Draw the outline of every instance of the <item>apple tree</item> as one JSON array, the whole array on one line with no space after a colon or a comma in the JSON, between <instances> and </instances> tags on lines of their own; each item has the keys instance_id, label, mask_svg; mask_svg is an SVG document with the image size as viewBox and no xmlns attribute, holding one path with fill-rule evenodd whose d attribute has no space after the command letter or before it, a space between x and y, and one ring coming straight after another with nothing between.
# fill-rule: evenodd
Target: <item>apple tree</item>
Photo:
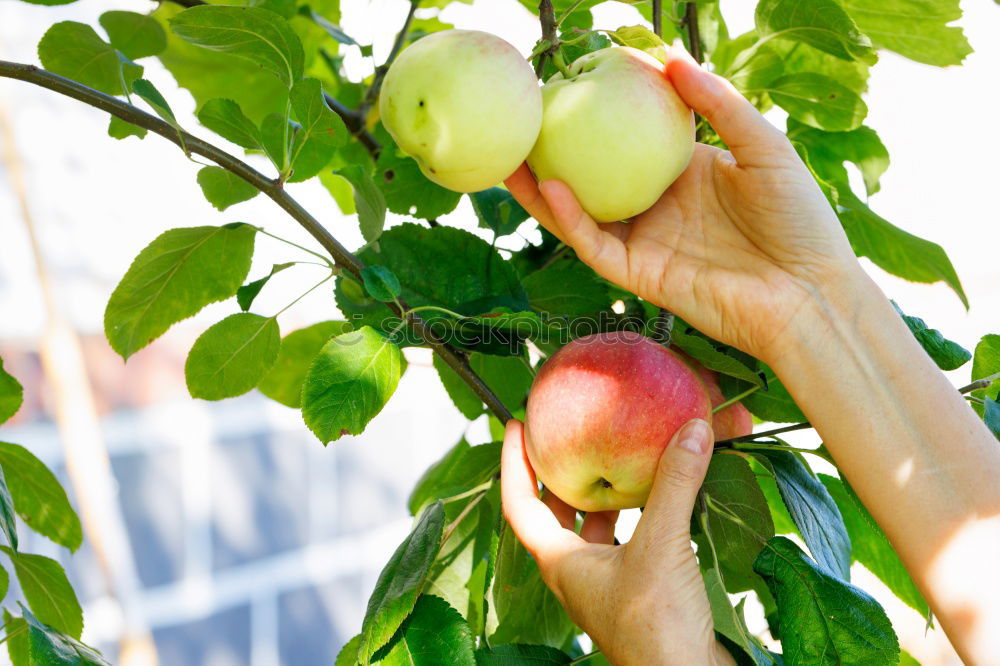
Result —
<instances>
[{"instance_id":1,"label":"apple tree","mask_svg":"<svg viewBox=\"0 0 1000 666\"><path fill-rule=\"evenodd\" d=\"M774 373L759 360L710 338L681 320L601 278L545 230L515 251L500 251L496 242L535 222L500 186L468 194L482 234L473 234L446 223L463 195L431 183L378 120L378 98L389 68L402 50L432 32L453 29L438 14L452 0L412 0L387 59L362 81L346 75L343 57L352 48L371 59L372 49L341 29L339 0L163 1L149 12L108 11L85 23L59 19L60 0L28 0L53 6L53 23L37 46L41 65L0 61L0 73L90 105L108 113L108 134L116 140L170 140L186 156L209 162L190 178L219 211L263 194L316 241L310 248L288 242L288 259L263 275L248 274L259 235L281 239L280 231L221 216L216 224L171 229L143 248L109 297L105 315L107 341L125 360L210 302L232 302L232 313L202 333L190 351L184 371L192 397L218 401L255 390L295 410L324 446L362 430L390 399L406 367L405 347L431 348L443 390L469 420L487 416L495 440L508 419L522 415L534 372L546 358L575 337L612 329L634 329L682 351L721 376L724 395L738 398L760 421L785 425L718 442L715 449L744 455L714 455L691 526L718 636L740 663L783 663L776 645L795 663L897 664L901 651L889 619L874 598L850 582L851 563L860 562L931 623L931 612L887 540L844 479L812 471L812 459L836 465L824 449L792 447L781 434L811 427ZM540 38L528 58L543 81L584 54L610 46L633 46L662 59L666 43L680 38L694 58L726 77L763 112L777 106L787 114L786 133L833 206L856 253L890 273L915 282L945 282L968 307L961 283L944 249L896 226L867 205L889 163L888 151L865 121L867 78L884 50L933 66L958 65L971 50L960 28L949 25L960 16L958 0L941 0L930 13L921 0L759 0L752 31L730 36L717 0L621 0L636 10L634 26L594 25L593 0L506 0L510 11L537 14ZM575 628L499 510L499 441L474 446L462 440L425 472L408 499L415 526L385 564L356 635L341 651L336 664L606 664L599 652L584 653ZM47 606L25 589L29 605L7 618L14 665L104 663L78 642L79 609L70 589ZM913 315L899 312L929 355L945 371L972 362L972 383L959 389L1000 437L1000 336L987 334L971 353ZM59 499L58 525L32 520L29 526L74 549L80 532L56 485L20 447L0 443L0 525L14 554L13 520L37 509L41 490L23 482L28 473ZM314 287L330 293L329 318L295 331L280 331L276 312L258 311L253 304L275 273L319 261L325 273ZM356 215L365 246L350 250L294 198L286 185L318 178L345 214ZM148 58L156 58L195 99L200 128L181 127L169 100L143 72ZM47 563L23 554L13 558L17 576L64 588ZM747 595L762 603L773 640L766 645L743 620ZM0 372L0 418L16 406L19 385ZM710 124L699 119L698 141L723 146ZM27 625L34 656L12 636ZM216 136L240 148L239 155L216 146ZM53 574L44 579L25 574L33 566ZM390 210L407 221L386 228Z\"/></svg>"}]
</instances>

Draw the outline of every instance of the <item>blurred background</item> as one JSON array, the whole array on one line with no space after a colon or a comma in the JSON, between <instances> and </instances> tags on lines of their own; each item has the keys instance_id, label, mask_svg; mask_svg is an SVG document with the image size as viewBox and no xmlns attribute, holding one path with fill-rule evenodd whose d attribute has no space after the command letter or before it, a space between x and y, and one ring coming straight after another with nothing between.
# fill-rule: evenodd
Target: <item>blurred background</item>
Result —
<instances>
[{"instance_id":1,"label":"blurred background","mask_svg":"<svg viewBox=\"0 0 1000 666\"><path fill-rule=\"evenodd\" d=\"M112 140L104 113L31 85L0 78L0 147L9 155L0 167L0 359L25 388L25 404L15 419L0 428L0 440L24 444L57 472L74 502L109 487L101 517L87 519L84 546L73 557L40 537L25 532L22 550L54 556L65 565L85 609L84 641L101 648L113 663L156 664L148 644L131 658L118 654L122 635L151 636L160 665L273 666L331 664L341 645L359 630L368 595L384 562L410 527L405 497L423 470L464 434L474 443L489 439L485 420L469 425L448 400L425 350L406 350L410 365L393 400L360 437L344 437L326 449L306 430L298 414L255 393L216 404L188 397L182 370L187 350L202 330L235 310L232 302L215 305L182 323L124 364L103 339L102 316L108 297L134 256L159 233L172 227L249 222L311 247L311 239L263 196L218 213L204 200L194 179L199 166L161 138ZM871 206L895 225L945 246L972 302L968 312L944 284L914 285L889 276L866 262L866 268L900 306L971 350L983 334L1000 332L1000 214L996 205L998 130L997 126L1000 7L970 0L960 22L975 50L962 67L933 69L885 52L871 74L867 123L881 135L893 161ZM36 43L53 21L76 20L93 24L106 9L142 10L142 2L97 0L52 8L7 0L0 1L0 59L37 63ZM449 4L439 18L460 27L494 31L527 54L538 36L538 22L515 0ZM344 30L384 59L409 5L405 0L341 0ZM958 663L946 641L858 567L855 581L885 604L906 649L925 664ZM316 180L289 188L348 248L363 244L354 218L344 216ZM279 318L283 333L337 315L329 289L313 293ZM200 135L191 97L151 58L145 74L165 94L183 126ZM257 301L258 312L275 311L315 282L305 269L281 273ZM111 466L81 469L82 486L70 483L65 453L104 445ZM610 28L641 22L634 8L608 1L594 8L595 26ZM251 276L259 277L288 255L284 247L260 235ZM753 2L723 0L722 9L734 36L752 27ZM467 201L441 221L482 234ZM78 426L60 431L55 418L67 395L86 408L67 417ZM347 65L357 79L370 74L373 61L348 48ZM94 525L113 537L106 551L95 550L89 529ZM969 366L952 373L955 385L968 383ZM537 237L530 220L520 230L527 241ZM636 517L629 515L620 528L624 539ZM776 110L771 120L783 128L785 118ZM51 290L47 306L40 271ZM56 360L43 367L43 350ZM29 227L38 239L33 252Z\"/></svg>"}]
</instances>

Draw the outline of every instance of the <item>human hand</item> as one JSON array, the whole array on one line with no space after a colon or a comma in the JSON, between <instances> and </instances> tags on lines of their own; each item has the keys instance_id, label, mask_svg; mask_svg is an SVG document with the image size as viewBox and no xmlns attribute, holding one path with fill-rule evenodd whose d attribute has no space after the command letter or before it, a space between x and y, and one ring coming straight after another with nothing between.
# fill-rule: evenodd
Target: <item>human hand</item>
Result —
<instances>
[{"instance_id":1,"label":"human hand","mask_svg":"<svg viewBox=\"0 0 1000 666\"><path fill-rule=\"evenodd\" d=\"M517 420L508 421L502 455L501 488L504 513L514 532L537 561L542 577L578 625L586 631L615 666L666 664L734 664L730 655L715 639L711 612L704 583L690 543L690 517L711 456L713 437L711 427L705 421L693 420L679 430L661 456L651 494L631 540L623 546L613 546L617 511L587 513L578 536L574 531L577 511L548 492L539 499L536 479L525 452L523 425Z\"/></svg>"},{"instance_id":2,"label":"human hand","mask_svg":"<svg viewBox=\"0 0 1000 666\"><path fill-rule=\"evenodd\" d=\"M554 180L537 183L525 164L506 181L509 190L535 219L575 250L580 259L608 279L655 304L675 312L703 332L767 361L782 348L781 331L794 315L823 290L861 274L858 263L834 212L785 135L768 123L729 82L700 68L683 49L671 48L665 73L686 103L709 121L730 148L729 152L698 143L688 168L651 208L628 223L597 224L583 210L567 184Z\"/></svg>"}]
</instances>

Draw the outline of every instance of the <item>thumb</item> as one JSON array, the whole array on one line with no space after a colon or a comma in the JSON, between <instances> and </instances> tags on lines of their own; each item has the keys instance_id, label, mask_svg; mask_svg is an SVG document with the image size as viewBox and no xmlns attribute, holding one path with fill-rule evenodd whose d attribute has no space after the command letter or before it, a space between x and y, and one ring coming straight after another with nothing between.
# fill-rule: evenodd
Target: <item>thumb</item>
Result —
<instances>
[{"instance_id":1,"label":"thumb","mask_svg":"<svg viewBox=\"0 0 1000 666\"><path fill-rule=\"evenodd\" d=\"M700 67L683 48L672 47L669 54L666 69L667 76L680 96L694 111L705 117L726 144L738 163L747 166L766 166L771 155L776 152L780 153L790 147L784 134L768 122L754 106L727 80Z\"/></svg>"},{"instance_id":2,"label":"thumb","mask_svg":"<svg viewBox=\"0 0 1000 666\"><path fill-rule=\"evenodd\" d=\"M710 461L714 438L711 426L704 420L694 419L682 426L661 455L650 495L635 533L637 539L658 544L676 541L687 547L690 540L690 521L696 498L705 476Z\"/></svg>"}]
</instances>

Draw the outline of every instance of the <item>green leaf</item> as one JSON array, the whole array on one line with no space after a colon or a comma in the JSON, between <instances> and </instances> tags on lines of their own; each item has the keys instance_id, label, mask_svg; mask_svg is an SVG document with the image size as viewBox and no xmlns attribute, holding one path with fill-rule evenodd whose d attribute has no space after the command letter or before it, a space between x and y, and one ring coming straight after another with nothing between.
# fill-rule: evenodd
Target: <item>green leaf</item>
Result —
<instances>
[{"instance_id":1,"label":"green leaf","mask_svg":"<svg viewBox=\"0 0 1000 666\"><path fill-rule=\"evenodd\" d=\"M208 226L172 229L160 235L138 255L112 294L105 312L104 322L106 336L113 349L125 359L161 335L173 324L195 314L206 305L233 296L249 272L256 228L238 223L219 227Z\"/></svg>"},{"instance_id":2,"label":"green leaf","mask_svg":"<svg viewBox=\"0 0 1000 666\"><path fill-rule=\"evenodd\" d=\"M13 551L17 551L18 547L18 540L15 515L16 515L15 506L1 466L0 467L0 529L4 534L10 547ZM0 596L0 601L5 596L7 587L6 576L6 572L3 573L4 582Z\"/></svg>"},{"instance_id":3,"label":"green leaf","mask_svg":"<svg viewBox=\"0 0 1000 666\"><path fill-rule=\"evenodd\" d=\"M752 454L774 475L783 502L795 523L798 531L812 555L829 573L850 582L851 542L838 506L827 490L800 458L791 453L782 451L756 451Z\"/></svg>"},{"instance_id":4,"label":"green leaf","mask_svg":"<svg viewBox=\"0 0 1000 666\"><path fill-rule=\"evenodd\" d=\"M173 32L186 41L204 48L231 54L249 60L273 74L289 87L302 76L304 59L302 44L293 29L284 19L265 9L202 5L187 9L171 19L170 24Z\"/></svg>"},{"instance_id":5,"label":"green leaf","mask_svg":"<svg viewBox=\"0 0 1000 666\"><path fill-rule=\"evenodd\" d=\"M358 255L366 263L386 266L398 277L402 285L402 298L411 307L432 305L467 315L477 315L489 312L498 307L507 307L515 311L528 310L528 302L514 268L489 244L469 232L445 226L430 229L409 222L386 231L379 240L380 252L369 247ZM378 328L387 334L395 328L399 320L388 307L369 298L363 293L351 292L353 281L339 277L335 293L339 309L352 321ZM444 339L467 348L476 346L480 343L471 331L460 336L451 333L456 325L453 317L431 311L420 313ZM509 347L497 332L489 334L497 347ZM406 341L414 344L418 342L414 334L400 331L400 336L409 335Z\"/></svg>"},{"instance_id":6,"label":"green leaf","mask_svg":"<svg viewBox=\"0 0 1000 666\"><path fill-rule=\"evenodd\" d=\"M279 172L285 173L288 166L288 161L290 156L288 138L294 136L294 126L287 122L286 118L281 114L273 113L265 117L261 124L260 133L261 144L267 155Z\"/></svg>"},{"instance_id":7,"label":"green leaf","mask_svg":"<svg viewBox=\"0 0 1000 666\"><path fill-rule=\"evenodd\" d=\"M384 194L387 205L392 212L427 219L437 218L455 209L462 195L442 187L428 180L422 173L414 160L397 152L398 148L389 140L383 147L378 158L376 182Z\"/></svg>"},{"instance_id":8,"label":"green leaf","mask_svg":"<svg viewBox=\"0 0 1000 666\"><path fill-rule=\"evenodd\" d=\"M472 420L483 414L484 407L481 399L469 386L439 355L435 354L432 361L441 382L456 408L460 411L465 418Z\"/></svg>"},{"instance_id":9,"label":"green leaf","mask_svg":"<svg viewBox=\"0 0 1000 666\"><path fill-rule=\"evenodd\" d=\"M983 400L983 416L985 424L998 440L1000 438L1000 403L986 396Z\"/></svg>"},{"instance_id":10,"label":"green leaf","mask_svg":"<svg viewBox=\"0 0 1000 666\"><path fill-rule=\"evenodd\" d=\"M24 447L16 444L0 442L0 464L17 513L28 527L56 543L74 551L81 545L83 537L80 521L57 478L40 460Z\"/></svg>"},{"instance_id":11,"label":"green leaf","mask_svg":"<svg viewBox=\"0 0 1000 666\"><path fill-rule=\"evenodd\" d=\"M532 273L522 280L522 285L526 289L532 309L553 315L579 316L596 313L611 307L611 300L606 284L591 268L579 261L558 261L550 265Z\"/></svg>"},{"instance_id":12,"label":"green leaf","mask_svg":"<svg viewBox=\"0 0 1000 666\"><path fill-rule=\"evenodd\" d=\"M476 666L521 666L527 664L534 666L564 666L571 663L572 659L570 656L558 649L546 646L517 644L502 645L483 647L475 651Z\"/></svg>"},{"instance_id":13,"label":"green leaf","mask_svg":"<svg viewBox=\"0 0 1000 666\"><path fill-rule=\"evenodd\" d=\"M992 382L989 387L973 391L970 395L982 399L989 397L1000 398L1000 335L987 334L978 342L974 352L971 376L972 381L991 378ZM976 412L982 415L982 409L978 408ZM980 406L973 403L974 409Z\"/></svg>"},{"instance_id":14,"label":"green leaf","mask_svg":"<svg viewBox=\"0 0 1000 666\"><path fill-rule=\"evenodd\" d=\"M742 402L753 415L764 421L769 421L777 423L793 423L802 422L807 420L786 389L770 368L761 363L761 368L766 381L766 389L759 390L745 397ZM749 388L745 385L734 384L730 377L720 376L720 385L725 395L733 395Z\"/></svg>"},{"instance_id":15,"label":"green leaf","mask_svg":"<svg viewBox=\"0 0 1000 666\"><path fill-rule=\"evenodd\" d=\"M468 491L488 481L499 472L501 442L495 442L472 446L463 438L440 459L425 471L410 494L408 505L411 514L415 515L429 502L448 498Z\"/></svg>"},{"instance_id":16,"label":"green leaf","mask_svg":"<svg viewBox=\"0 0 1000 666\"><path fill-rule=\"evenodd\" d=\"M873 65L877 58L867 37L860 31L846 11L834 0L811 0L805 3L798 0L761 0L757 5L755 13L755 26L761 37L776 36L805 43L845 60L861 60Z\"/></svg>"},{"instance_id":17,"label":"green leaf","mask_svg":"<svg viewBox=\"0 0 1000 666\"><path fill-rule=\"evenodd\" d=\"M43 36L38 45L38 54L43 67L50 71L112 95L124 94L123 81L127 84L142 75L143 68L121 58L115 48L100 38L89 25L73 21L64 21L52 25Z\"/></svg>"},{"instance_id":18,"label":"green leaf","mask_svg":"<svg viewBox=\"0 0 1000 666\"><path fill-rule=\"evenodd\" d=\"M227 317L205 331L195 342L187 358L185 369L186 382L191 396L208 400L219 400L241 395L253 389L273 365L278 356L280 345L280 331L275 318L246 313L239 313Z\"/></svg>"},{"instance_id":19,"label":"green leaf","mask_svg":"<svg viewBox=\"0 0 1000 666\"><path fill-rule=\"evenodd\" d=\"M31 666L111 666L98 651L80 642L73 636L67 634L39 620L27 609L22 606L23 617L22 622L26 622L29 629L27 637L28 651Z\"/></svg>"},{"instance_id":20,"label":"green leaf","mask_svg":"<svg viewBox=\"0 0 1000 666\"><path fill-rule=\"evenodd\" d=\"M167 34L167 50L159 54L158 59L167 68L177 81L178 85L190 91L198 108L216 97L234 100L250 120L257 123L270 112L286 113L288 87L276 77L253 61L226 53L204 49L184 41L168 29ZM161 3L151 14L165 27L170 19L183 11L183 7L173 3Z\"/></svg>"},{"instance_id":21,"label":"green leaf","mask_svg":"<svg viewBox=\"0 0 1000 666\"><path fill-rule=\"evenodd\" d=\"M763 382L755 370L747 366L739 360L719 350L706 338L687 332L688 327L684 322L677 320L671 333L670 343L691 357L710 370L751 383L752 385L761 386Z\"/></svg>"},{"instance_id":22,"label":"green leaf","mask_svg":"<svg viewBox=\"0 0 1000 666\"><path fill-rule=\"evenodd\" d=\"M251 120L245 116L238 103L229 99L213 98L203 104L197 114L200 122L206 127L229 141L247 149L261 149L260 132Z\"/></svg>"},{"instance_id":23,"label":"green leaf","mask_svg":"<svg viewBox=\"0 0 1000 666\"><path fill-rule=\"evenodd\" d=\"M946 371L954 370L962 366L972 358L972 354L960 345L945 338L937 329L930 329L922 319L906 315L894 301L893 306L900 315L914 336L939 368Z\"/></svg>"},{"instance_id":24,"label":"green leaf","mask_svg":"<svg viewBox=\"0 0 1000 666\"><path fill-rule=\"evenodd\" d=\"M20 617L15 618L8 610L3 609L3 618L7 640L7 650L12 666L31 666L29 652L30 648L28 628L26 621Z\"/></svg>"},{"instance_id":25,"label":"green leaf","mask_svg":"<svg viewBox=\"0 0 1000 666\"><path fill-rule=\"evenodd\" d=\"M339 43L354 46L362 46L355 40L342 30L340 26L335 24L328 20L320 14L310 9L308 11L310 18L325 31L331 37Z\"/></svg>"},{"instance_id":26,"label":"green leaf","mask_svg":"<svg viewBox=\"0 0 1000 666\"><path fill-rule=\"evenodd\" d=\"M293 408L299 408L301 404L302 387L310 366L322 348L330 338L351 331L351 324L343 321L324 321L292 332L282 339L279 354L272 368L258 384L258 388L263 394L280 403Z\"/></svg>"},{"instance_id":27,"label":"green leaf","mask_svg":"<svg viewBox=\"0 0 1000 666\"><path fill-rule=\"evenodd\" d=\"M798 73L782 76L772 81L763 88L746 92L767 92L775 102L796 119L810 126L829 131L846 131L858 128L861 124L868 112L867 106L858 94L834 80L824 75L812 73Z\"/></svg>"},{"instance_id":28,"label":"green leaf","mask_svg":"<svg viewBox=\"0 0 1000 666\"><path fill-rule=\"evenodd\" d=\"M197 180L205 197L217 210L222 211L233 205L253 198L259 193L258 189L238 176L223 168L215 166L206 166L198 171Z\"/></svg>"},{"instance_id":29,"label":"green leaf","mask_svg":"<svg viewBox=\"0 0 1000 666\"><path fill-rule=\"evenodd\" d=\"M3 362L0 358L0 424L13 417L19 410L23 402L23 388L17 380L3 369Z\"/></svg>"},{"instance_id":30,"label":"green leaf","mask_svg":"<svg viewBox=\"0 0 1000 666\"><path fill-rule=\"evenodd\" d=\"M301 126L296 132L291 149L290 164L293 173L288 181L295 182L303 181L314 176L329 163L336 149L347 142L349 133L341 118L326 105L320 81L311 77L295 82L290 91L290 100L293 112Z\"/></svg>"},{"instance_id":31,"label":"green leaf","mask_svg":"<svg viewBox=\"0 0 1000 666\"><path fill-rule=\"evenodd\" d=\"M856 254L870 259L881 268L892 274L914 282L927 283L943 281L954 290L967 309L968 301L951 261L941 246L911 234L895 226L875 213L863 202L847 190L840 189L838 215Z\"/></svg>"},{"instance_id":32,"label":"green leaf","mask_svg":"<svg viewBox=\"0 0 1000 666\"><path fill-rule=\"evenodd\" d=\"M864 33L870 37L875 46L893 51L918 62L938 66L959 65L973 50L964 35L961 27L947 25L961 17L960 0L841 0L842 4Z\"/></svg>"},{"instance_id":33,"label":"green leaf","mask_svg":"<svg viewBox=\"0 0 1000 666\"><path fill-rule=\"evenodd\" d=\"M536 644L560 649L577 630L556 597L542 580L535 560L520 543L509 526L505 522L499 538L495 576L490 592L490 615L487 626L490 646L508 643Z\"/></svg>"},{"instance_id":34,"label":"green leaf","mask_svg":"<svg viewBox=\"0 0 1000 666\"><path fill-rule=\"evenodd\" d=\"M236 292L237 302L241 308L245 313L249 310L256 298L264 287L274 275L294 265L293 261L288 263L276 264L272 265L271 271L264 277L241 286Z\"/></svg>"},{"instance_id":35,"label":"green leaf","mask_svg":"<svg viewBox=\"0 0 1000 666\"><path fill-rule=\"evenodd\" d=\"M9 556L20 584L21 590L31 609L38 618L50 626L75 638L79 638L83 628L83 619L81 607L61 565L53 559L39 555L17 553L5 546L0 546L1 550Z\"/></svg>"},{"instance_id":36,"label":"green leaf","mask_svg":"<svg viewBox=\"0 0 1000 666\"><path fill-rule=\"evenodd\" d=\"M438 666L445 663L451 666L475 666L474 643L470 628L460 614L445 601L435 596L423 595L417 601L412 613L390 644L381 650L379 663L385 666Z\"/></svg>"},{"instance_id":37,"label":"green leaf","mask_svg":"<svg viewBox=\"0 0 1000 666\"><path fill-rule=\"evenodd\" d=\"M765 498L747 461L739 455L721 454L712 456L702 491L709 505L708 523L719 564L728 592L735 592L751 589L753 585L751 565L761 549L761 542L774 536L774 528ZM732 517L738 518L744 525L733 522Z\"/></svg>"},{"instance_id":38,"label":"green leaf","mask_svg":"<svg viewBox=\"0 0 1000 666\"><path fill-rule=\"evenodd\" d=\"M24 2L31 4L50 6L54 6L70 4L77 1L75 0L21 0ZM15 664L15 666L23 666L20 664Z\"/></svg>"},{"instance_id":39,"label":"green leaf","mask_svg":"<svg viewBox=\"0 0 1000 666\"><path fill-rule=\"evenodd\" d=\"M132 84L132 91L141 98L146 101L158 116L179 131L180 127L167 101L151 82L145 79L137 79Z\"/></svg>"},{"instance_id":40,"label":"green leaf","mask_svg":"<svg viewBox=\"0 0 1000 666\"><path fill-rule=\"evenodd\" d=\"M783 536L771 539L754 563L754 570L764 578L777 603L782 636L783 656L786 663L800 665L836 663L893 666L898 663L899 645L889 620L881 606L862 590L828 574L814 563L792 542Z\"/></svg>"},{"instance_id":41,"label":"green leaf","mask_svg":"<svg viewBox=\"0 0 1000 666\"><path fill-rule=\"evenodd\" d=\"M826 76L836 81L859 95L867 91L871 65L861 60L844 60L802 42L787 40L773 40L766 45L767 49L777 54L781 60L785 73L814 73Z\"/></svg>"},{"instance_id":42,"label":"green leaf","mask_svg":"<svg viewBox=\"0 0 1000 666\"><path fill-rule=\"evenodd\" d=\"M116 116L111 116L108 131L108 135L116 139L121 140L131 136L135 136L141 139L145 137L148 131L144 128L135 125L126 121L122 120Z\"/></svg>"},{"instance_id":43,"label":"green leaf","mask_svg":"<svg viewBox=\"0 0 1000 666\"><path fill-rule=\"evenodd\" d=\"M527 211L520 205L508 190L498 187L494 187L478 192L470 193L469 197L481 228L489 228L498 236L504 236L514 233L521 224L529 218Z\"/></svg>"},{"instance_id":44,"label":"green leaf","mask_svg":"<svg viewBox=\"0 0 1000 666\"><path fill-rule=\"evenodd\" d=\"M129 11L112 10L103 13L98 20L108 35L111 45L132 60L156 55L166 49L166 35L160 24L153 18L147 15Z\"/></svg>"},{"instance_id":45,"label":"green leaf","mask_svg":"<svg viewBox=\"0 0 1000 666\"><path fill-rule=\"evenodd\" d=\"M413 530L397 548L380 574L368 604L363 622L358 656L360 661L367 663L378 650L387 644L412 611L425 585L427 574L442 545L445 518L444 505L438 501L423 513Z\"/></svg>"},{"instance_id":46,"label":"green leaf","mask_svg":"<svg viewBox=\"0 0 1000 666\"><path fill-rule=\"evenodd\" d=\"M320 182L333 198L341 212L345 215L352 215L358 212L355 202L356 192L351 183L343 174L336 172L332 169L325 169L318 174ZM377 232L381 233L384 219L378 223ZM382 196L372 181L372 186L378 193L378 197ZM382 202L382 210L386 210L383 197ZM365 236L364 226L361 233Z\"/></svg>"},{"instance_id":47,"label":"green leaf","mask_svg":"<svg viewBox=\"0 0 1000 666\"><path fill-rule=\"evenodd\" d=\"M454 523L465 510L470 510L457 525L448 539L443 545L427 576L425 593L440 596L465 617L473 633L478 636L485 627L485 607L484 602L490 582L487 573L494 555L492 549L500 516L500 484L493 484L482 498L477 495L448 502L445 506L447 523Z\"/></svg>"},{"instance_id":48,"label":"green leaf","mask_svg":"<svg viewBox=\"0 0 1000 666\"><path fill-rule=\"evenodd\" d=\"M334 666L357 666L358 662L357 657L358 650L360 645L361 635L359 634L351 638L341 649L336 658Z\"/></svg>"},{"instance_id":49,"label":"green leaf","mask_svg":"<svg viewBox=\"0 0 1000 666\"><path fill-rule=\"evenodd\" d=\"M387 207L384 195L364 168L352 165L342 169L336 173L348 181L352 190L355 209L358 215L361 233L367 243L372 243L380 238L384 229Z\"/></svg>"},{"instance_id":50,"label":"green leaf","mask_svg":"<svg viewBox=\"0 0 1000 666\"><path fill-rule=\"evenodd\" d=\"M839 479L828 475L820 474L819 478L835 501L843 518L851 542L853 560L860 563L883 582L899 599L928 619L931 617L928 605L917 588L896 552L874 519L849 487Z\"/></svg>"},{"instance_id":51,"label":"green leaf","mask_svg":"<svg viewBox=\"0 0 1000 666\"><path fill-rule=\"evenodd\" d=\"M874 130L865 126L846 132L827 132L810 127L789 117L787 124L787 134L790 140L806 145L810 166L826 180L836 184L840 187L849 188L849 177L843 163L850 162L857 166L863 176L868 196L880 190L879 179L889 166L889 153Z\"/></svg>"},{"instance_id":52,"label":"green leaf","mask_svg":"<svg viewBox=\"0 0 1000 666\"><path fill-rule=\"evenodd\" d=\"M310 367L302 391L302 412L306 424L324 444L338 439L345 434L360 434L371 419L379 413L395 390L402 372L402 353L396 344L368 325L357 330L339 335L329 340L322 348Z\"/></svg>"},{"instance_id":53,"label":"green leaf","mask_svg":"<svg viewBox=\"0 0 1000 666\"><path fill-rule=\"evenodd\" d=\"M609 37L619 45L635 48L648 53L664 63L666 58L666 44L661 38L644 26L639 25L625 26L609 33Z\"/></svg>"},{"instance_id":54,"label":"green leaf","mask_svg":"<svg viewBox=\"0 0 1000 666\"><path fill-rule=\"evenodd\" d=\"M361 270L361 277L366 290L375 300L387 303L395 301L401 295L401 286L399 280L392 271L384 266L376 265L370 265Z\"/></svg>"}]
</instances>

